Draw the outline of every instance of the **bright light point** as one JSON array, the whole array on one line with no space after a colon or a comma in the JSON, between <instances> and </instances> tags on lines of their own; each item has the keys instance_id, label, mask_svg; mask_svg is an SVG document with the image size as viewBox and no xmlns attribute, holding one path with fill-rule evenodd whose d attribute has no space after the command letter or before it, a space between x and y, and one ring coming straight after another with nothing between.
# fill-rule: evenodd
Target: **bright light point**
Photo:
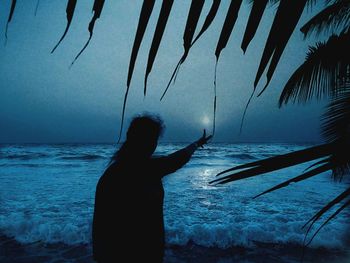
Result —
<instances>
[{"instance_id":1,"label":"bright light point","mask_svg":"<svg viewBox=\"0 0 350 263\"><path fill-rule=\"evenodd\" d=\"M203 125L208 126L210 124L210 120L208 116L204 116L202 119L202 121L201 121Z\"/></svg>"}]
</instances>

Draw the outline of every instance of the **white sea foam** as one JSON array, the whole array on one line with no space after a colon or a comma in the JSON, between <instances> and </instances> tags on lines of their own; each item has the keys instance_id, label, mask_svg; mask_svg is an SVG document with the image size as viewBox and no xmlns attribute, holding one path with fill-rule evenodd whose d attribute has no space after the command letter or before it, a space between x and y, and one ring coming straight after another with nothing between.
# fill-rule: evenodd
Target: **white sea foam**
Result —
<instances>
[{"instance_id":1,"label":"white sea foam","mask_svg":"<svg viewBox=\"0 0 350 263\"><path fill-rule=\"evenodd\" d=\"M213 179L216 173L237 164L289 151L301 148L295 145L213 145L197 152L194 159L181 170L163 180L166 192L164 210L167 244L186 245L189 241L203 246L225 248L232 246L250 246L255 241L278 243L289 243L302 244L305 232L301 227L324 205L347 187L344 183L332 183L329 174L324 174L256 199L251 198L275 184L299 174L308 166L307 164L276 173L220 186L209 186L208 182ZM49 243L63 242L68 244L87 243L91 242L91 230L95 185L108 162L108 158L114 151L113 145L53 146L41 146L5 147L1 148L0 173L0 233L15 237L18 241L26 243L41 241ZM320 232L312 243L313 247L341 248L346 244L343 233L347 231L349 212L347 211L335 218ZM165 145L160 147L160 152L164 153L179 149L180 145ZM96 158L83 158L87 156L103 156ZM75 158L61 158L65 156L72 156ZM33 158L25 157L33 153ZM19 155L22 158L11 158Z\"/></svg>"}]
</instances>

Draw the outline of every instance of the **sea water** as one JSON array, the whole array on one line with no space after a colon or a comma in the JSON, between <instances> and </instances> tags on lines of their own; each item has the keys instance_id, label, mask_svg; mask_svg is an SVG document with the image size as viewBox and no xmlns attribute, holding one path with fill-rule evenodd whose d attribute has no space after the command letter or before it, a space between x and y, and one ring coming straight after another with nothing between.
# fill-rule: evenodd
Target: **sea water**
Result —
<instances>
[{"instance_id":1,"label":"sea water","mask_svg":"<svg viewBox=\"0 0 350 263\"><path fill-rule=\"evenodd\" d=\"M208 183L214 179L217 173L233 166L305 148L312 145L282 144L234 144L214 143L197 150L188 164L181 169L163 179L165 191L164 210L167 246L185 246L190 243L207 248L225 249L236 246L247 247L253 246L257 242L301 245L305 236L305 229L301 228L310 218L326 204L346 189L349 185L347 181L335 182L331 179L331 173L327 172L302 182L292 184L287 187L254 199L254 196L281 182L301 174L311 164L308 163L264 175L222 185L213 186ZM0 235L11 237L23 244L38 242L49 244L62 243L68 245L91 244L91 229L96 183L108 164L117 146L112 144L29 144L2 144L0 150ZM349 210L345 210L321 230L310 245L315 248L342 249L348 245ZM165 155L177 150L187 144L163 143L158 146L156 155ZM120 186L132 189L132 185ZM328 213L321 221L327 218Z\"/></svg>"}]
</instances>

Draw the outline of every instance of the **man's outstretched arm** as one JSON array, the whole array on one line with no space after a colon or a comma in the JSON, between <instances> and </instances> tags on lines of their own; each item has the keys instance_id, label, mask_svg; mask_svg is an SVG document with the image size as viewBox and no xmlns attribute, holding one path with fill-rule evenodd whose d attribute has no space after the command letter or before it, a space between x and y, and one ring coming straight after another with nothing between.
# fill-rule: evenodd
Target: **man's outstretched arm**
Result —
<instances>
[{"instance_id":1,"label":"man's outstretched arm","mask_svg":"<svg viewBox=\"0 0 350 263\"><path fill-rule=\"evenodd\" d=\"M204 129L204 131L203 136L198 140L192 143L186 147L179 150L173 153L163 157L153 158L154 165L156 170L157 168L157 172L163 176L174 172L186 164L190 159L192 155L197 149L199 147L201 147L209 141L212 137L211 135L206 137L206 133Z\"/></svg>"}]
</instances>

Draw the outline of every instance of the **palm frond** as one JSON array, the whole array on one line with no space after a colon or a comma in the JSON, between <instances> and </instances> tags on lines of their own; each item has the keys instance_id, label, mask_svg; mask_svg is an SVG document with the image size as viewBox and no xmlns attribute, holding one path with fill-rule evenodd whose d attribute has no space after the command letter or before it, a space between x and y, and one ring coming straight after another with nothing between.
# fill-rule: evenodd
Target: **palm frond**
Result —
<instances>
[{"instance_id":1,"label":"palm frond","mask_svg":"<svg viewBox=\"0 0 350 263\"><path fill-rule=\"evenodd\" d=\"M202 11L203 10L204 2L203 0L192 0L190 8L188 15L184 32L183 37L183 41L184 51L182 56L177 64L165 89L160 99L161 100L163 99L169 88L171 83L174 79L176 79L177 72L178 72L182 63L184 62L188 55L197 25Z\"/></svg>"},{"instance_id":2,"label":"palm frond","mask_svg":"<svg viewBox=\"0 0 350 263\"><path fill-rule=\"evenodd\" d=\"M238 17L238 15L242 2L242 0L238 0L236 1L231 1L221 32L219 38L216 48L215 53L216 59L214 71L214 88L213 121L213 135L215 134L216 124L216 116L217 94L217 67L218 63L222 50L226 47L232 33L235 24Z\"/></svg>"},{"instance_id":3,"label":"palm frond","mask_svg":"<svg viewBox=\"0 0 350 263\"><path fill-rule=\"evenodd\" d=\"M5 41L7 41L8 37L8 27L10 22L11 22L16 6L16 2L17 2L16 0L12 0L11 3L11 5L9 14L8 19L6 24L5 33Z\"/></svg>"},{"instance_id":4,"label":"palm frond","mask_svg":"<svg viewBox=\"0 0 350 263\"><path fill-rule=\"evenodd\" d=\"M339 94L333 98L331 103L328 105L327 110L322 119L322 133L326 140L332 143L336 143L338 146L332 157L332 161L334 164L333 175L334 179L338 179L341 180L344 175L350 173L350 153L349 149L350 141L350 94L349 87L350 89L349 81L350 79L348 77L346 86L347 90L344 92Z\"/></svg>"},{"instance_id":5,"label":"palm frond","mask_svg":"<svg viewBox=\"0 0 350 263\"><path fill-rule=\"evenodd\" d=\"M254 83L254 89L255 89L263 73L267 67L268 62L271 60L266 77L267 77L267 81L263 89L258 95L259 96L265 91L271 80L274 72L277 66L283 52L299 20L308 1L308 0L293 1L281 0L269 34L259 66Z\"/></svg>"},{"instance_id":6,"label":"palm frond","mask_svg":"<svg viewBox=\"0 0 350 263\"><path fill-rule=\"evenodd\" d=\"M264 12L267 6L269 0L256 0L252 1L252 7L246 28L242 42L241 47L244 53L245 53L249 44L254 37L261 20Z\"/></svg>"},{"instance_id":7,"label":"palm frond","mask_svg":"<svg viewBox=\"0 0 350 263\"><path fill-rule=\"evenodd\" d=\"M276 156L253 162L237 166L226 170L219 173L217 176L220 176L226 173L239 170L242 170L214 180L209 183L222 184L255 176L267 173L289 167L299 164L322 158L329 156L333 153L334 149L334 144L324 144L322 145L316 146L286 154Z\"/></svg>"},{"instance_id":8,"label":"palm frond","mask_svg":"<svg viewBox=\"0 0 350 263\"><path fill-rule=\"evenodd\" d=\"M211 7L208 13L200 31L199 32L190 45L193 46L204 33L209 27L212 23L214 19L215 18L221 2L221 0L213 0Z\"/></svg>"},{"instance_id":9,"label":"palm frond","mask_svg":"<svg viewBox=\"0 0 350 263\"><path fill-rule=\"evenodd\" d=\"M124 97L122 112L121 120L121 124L119 134L118 143L120 142L124 123L125 111L128 94L133 73L138 52L145 32L151 15L154 7L155 1L156 0L144 0L141 10L137 30L134 41L131 55L130 59L129 66L126 91Z\"/></svg>"},{"instance_id":10,"label":"palm frond","mask_svg":"<svg viewBox=\"0 0 350 263\"><path fill-rule=\"evenodd\" d=\"M35 7L34 16L36 16L39 8L40 2L40 0L37 0L36 6Z\"/></svg>"},{"instance_id":11,"label":"palm frond","mask_svg":"<svg viewBox=\"0 0 350 263\"><path fill-rule=\"evenodd\" d=\"M88 29L88 30L90 34L88 39L86 43L81 50L76 56L71 64L71 67L80 56L82 54L89 44L92 38L94 29L95 23L100 16L101 15L105 0L96 0L94 1L93 10L94 14L89 24Z\"/></svg>"},{"instance_id":12,"label":"palm frond","mask_svg":"<svg viewBox=\"0 0 350 263\"><path fill-rule=\"evenodd\" d=\"M156 27L151 46L148 57L147 67L146 70L144 84L144 95L146 95L148 77L152 69L154 61L156 57L161 41L162 37L164 33L167 22L173 5L174 0L163 0L162 6L161 8L160 15L159 15Z\"/></svg>"},{"instance_id":13,"label":"palm frond","mask_svg":"<svg viewBox=\"0 0 350 263\"><path fill-rule=\"evenodd\" d=\"M314 31L317 35L323 32L330 32L334 33L338 30L342 31L343 30L350 27L350 0L341 0L335 2L321 11L313 17L299 30L303 33L305 37L310 36Z\"/></svg>"},{"instance_id":14,"label":"palm frond","mask_svg":"<svg viewBox=\"0 0 350 263\"><path fill-rule=\"evenodd\" d=\"M307 230L307 232L308 234L315 222L319 220L323 214L324 214L330 209L334 206L342 201L349 196L350 196L350 188L348 189L339 195L326 205L319 211L310 219L306 222L302 228L305 228L308 224L309 226Z\"/></svg>"},{"instance_id":15,"label":"palm frond","mask_svg":"<svg viewBox=\"0 0 350 263\"><path fill-rule=\"evenodd\" d=\"M241 6L242 0L238 0L236 1L231 1L222 29L220 35L216 48L215 53L216 59L218 62L221 53L222 51L226 46L228 42L234 27L236 21L238 16L238 12L239 12Z\"/></svg>"},{"instance_id":16,"label":"palm frond","mask_svg":"<svg viewBox=\"0 0 350 263\"><path fill-rule=\"evenodd\" d=\"M59 45L62 42L66 35L68 31L71 24L71 23L74 13L77 1L78 0L69 0L67 4L66 10L67 24L64 32L62 36L58 42L52 50L51 53L53 53ZM39 2L38 3L39 5Z\"/></svg>"},{"instance_id":17,"label":"palm frond","mask_svg":"<svg viewBox=\"0 0 350 263\"><path fill-rule=\"evenodd\" d=\"M333 142L346 140L350 135L350 90L346 91L346 92L339 94L333 98L332 102L328 105L326 113L322 117L323 122L322 127L322 133L325 138L328 142Z\"/></svg>"},{"instance_id":18,"label":"palm frond","mask_svg":"<svg viewBox=\"0 0 350 263\"><path fill-rule=\"evenodd\" d=\"M321 215L328 211L331 207L340 202L345 198L350 196L350 188L347 189L347 190L340 195L330 203L328 204L315 215L310 226L309 227L305 236L304 243L304 245L307 237L307 236L311 229L314 223L319 219ZM309 241L306 245L307 246L311 243L314 238L323 227L331 220L343 210L350 205L350 200L348 200L329 217L315 232Z\"/></svg>"},{"instance_id":19,"label":"palm frond","mask_svg":"<svg viewBox=\"0 0 350 263\"><path fill-rule=\"evenodd\" d=\"M337 83L344 73L348 68L350 64L350 55L349 51L350 37L350 32L344 32L338 36L336 35L331 36L327 42L323 42L317 43L315 47L310 47L305 61L292 75L285 86L281 94L279 101L279 106L288 103L291 99L294 102L304 103L314 97L319 99L327 95L335 95L340 91Z\"/></svg>"},{"instance_id":20,"label":"palm frond","mask_svg":"<svg viewBox=\"0 0 350 263\"><path fill-rule=\"evenodd\" d=\"M333 167L331 165L329 162L325 164L314 169L304 173L298 176L288 180L269 189L261 193L254 197L255 198L276 190L286 187L291 183L294 183L302 181L312 177L316 175L320 174L329 170Z\"/></svg>"}]
</instances>

